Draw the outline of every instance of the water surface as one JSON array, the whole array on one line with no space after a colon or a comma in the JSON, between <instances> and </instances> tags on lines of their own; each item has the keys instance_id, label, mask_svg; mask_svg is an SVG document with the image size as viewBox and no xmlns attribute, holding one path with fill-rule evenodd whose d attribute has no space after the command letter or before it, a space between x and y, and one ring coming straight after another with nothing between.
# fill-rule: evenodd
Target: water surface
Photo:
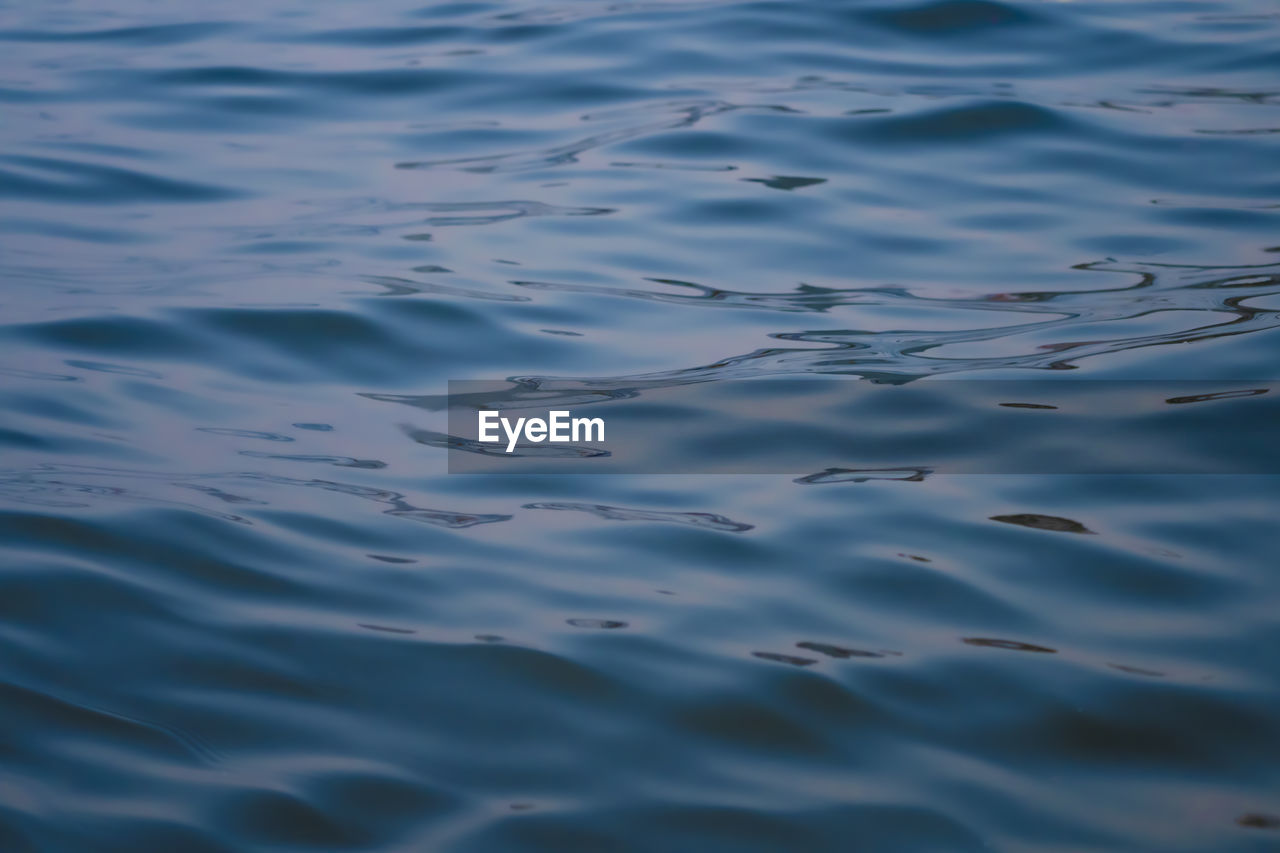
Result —
<instances>
[{"instance_id":1,"label":"water surface","mask_svg":"<svg viewBox=\"0 0 1280 853\"><path fill-rule=\"evenodd\" d=\"M1280 16L1271 0L1034 0L338 2L172 3L73 0L0 6L0 709L6 733L0 776L0 847L14 851L410 851L1263 851L1280 845L1280 579L1274 571L1280 488L1274 476L937 476L924 468L852 472L833 458L805 476L463 476L446 474L445 451L413 437L446 428L435 401L451 379L521 379L529 388L657 388L745 379L1123 379L1276 380L1280 371Z\"/></svg>"}]
</instances>

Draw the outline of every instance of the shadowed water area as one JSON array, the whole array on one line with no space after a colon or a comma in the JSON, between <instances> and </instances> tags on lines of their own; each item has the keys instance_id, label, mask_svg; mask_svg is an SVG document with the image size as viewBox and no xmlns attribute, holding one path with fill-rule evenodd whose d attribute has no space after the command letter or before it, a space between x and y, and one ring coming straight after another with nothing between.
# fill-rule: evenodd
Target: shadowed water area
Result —
<instances>
[{"instance_id":1,"label":"shadowed water area","mask_svg":"<svg viewBox=\"0 0 1280 853\"><path fill-rule=\"evenodd\" d=\"M933 383L954 380L1223 380L1221 390L1169 398L1171 410L1254 405L1243 391L1280 377L1280 12L1273 0L937 0L372 2L37 0L0 6L0 849L14 853L283 851L635 853L1263 851L1280 847L1280 481L1275 474L1197 475L1193 447L1166 475L940 474L926 461L862 468L835 457L790 474L459 475L447 473L446 382L495 379L559 395L636 393L738 380ZM1010 398L1009 417L1053 417L1047 403Z\"/></svg>"}]
</instances>

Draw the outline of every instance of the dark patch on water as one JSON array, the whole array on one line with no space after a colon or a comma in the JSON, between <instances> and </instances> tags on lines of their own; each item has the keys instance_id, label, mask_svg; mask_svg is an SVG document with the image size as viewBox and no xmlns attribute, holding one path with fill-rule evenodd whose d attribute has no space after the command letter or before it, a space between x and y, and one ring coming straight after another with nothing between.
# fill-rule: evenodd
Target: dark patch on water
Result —
<instances>
[{"instance_id":1,"label":"dark patch on water","mask_svg":"<svg viewBox=\"0 0 1280 853\"><path fill-rule=\"evenodd\" d=\"M1047 647L1013 640L973 637L963 638L963 642L970 645L1017 651L1053 654L1058 650Z\"/></svg>"},{"instance_id":2,"label":"dark patch on water","mask_svg":"<svg viewBox=\"0 0 1280 853\"><path fill-rule=\"evenodd\" d=\"M774 176L770 178L744 178L743 181L759 183L774 189L789 191L824 183L828 180L824 178L811 178L792 176Z\"/></svg>"},{"instance_id":3,"label":"dark patch on water","mask_svg":"<svg viewBox=\"0 0 1280 853\"><path fill-rule=\"evenodd\" d=\"M1246 813L1237 818L1237 822L1240 826L1248 828L1273 830L1280 829L1280 816L1262 813Z\"/></svg>"},{"instance_id":4,"label":"dark patch on water","mask_svg":"<svg viewBox=\"0 0 1280 853\"><path fill-rule=\"evenodd\" d=\"M795 644L800 648L820 653L829 657L838 659L859 658L880 658L885 656L883 653L828 644L808 641L804 641Z\"/></svg>"},{"instance_id":5,"label":"dark patch on water","mask_svg":"<svg viewBox=\"0 0 1280 853\"><path fill-rule=\"evenodd\" d=\"M800 667L806 667L818 663L817 659L779 653L770 652L754 651L752 656L765 660Z\"/></svg>"},{"instance_id":6,"label":"dark patch on water","mask_svg":"<svg viewBox=\"0 0 1280 853\"><path fill-rule=\"evenodd\" d=\"M629 624L623 621L591 618L573 618L565 621L575 627L593 629L618 629L627 627Z\"/></svg>"},{"instance_id":7,"label":"dark patch on water","mask_svg":"<svg viewBox=\"0 0 1280 853\"><path fill-rule=\"evenodd\" d=\"M1169 398L1166 402L1170 404L1181 404L1243 398L1257 396L1267 393L1271 389L1261 388L1228 391L1193 395L1189 395Z\"/></svg>"},{"instance_id":8,"label":"dark patch on water","mask_svg":"<svg viewBox=\"0 0 1280 853\"><path fill-rule=\"evenodd\" d=\"M839 468L829 468L823 471L797 478L794 482L809 485L851 482L858 483L880 480L907 482L922 482L931 471L924 468L845 469Z\"/></svg>"},{"instance_id":9,"label":"dark patch on water","mask_svg":"<svg viewBox=\"0 0 1280 853\"><path fill-rule=\"evenodd\" d=\"M1068 518L1047 515L1027 513L991 516L991 520L1041 530L1082 534L1094 533L1081 523Z\"/></svg>"}]
</instances>

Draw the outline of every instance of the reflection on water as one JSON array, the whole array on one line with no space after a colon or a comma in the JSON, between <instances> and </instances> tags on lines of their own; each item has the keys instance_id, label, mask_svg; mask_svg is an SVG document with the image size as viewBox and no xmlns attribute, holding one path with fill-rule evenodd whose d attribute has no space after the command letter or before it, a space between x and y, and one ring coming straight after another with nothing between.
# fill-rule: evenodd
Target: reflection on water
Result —
<instances>
[{"instance_id":1,"label":"reflection on water","mask_svg":"<svg viewBox=\"0 0 1280 853\"><path fill-rule=\"evenodd\" d=\"M800 648L814 651L832 658L840 659L857 658L878 658L883 657L887 654L898 654L887 652L877 652L848 648L830 644L803 641L796 644Z\"/></svg>"},{"instance_id":2,"label":"reflection on water","mask_svg":"<svg viewBox=\"0 0 1280 853\"><path fill-rule=\"evenodd\" d=\"M625 521L643 521L685 524L708 529L730 532L744 532L752 529L753 525L737 522L714 513L696 512L670 512L634 509L601 505L548 502L525 504L525 509L561 510L580 511L590 513L605 519Z\"/></svg>"},{"instance_id":3,"label":"reflection on water","mask_svg":"<svg viewBox=\"0 0 1280 853\"><path fill-rule=\"evenodd\" d=\"M1280 90L1274 73L1280 18L1266 0L1206 4L935 0L763 3L710 0L186 4L75 1L7 7L0 54L0 279L0 706L11 733L0 791L0 850L28 851L438 850L443 851L1253 851L1274 840L1280 747L1273 528L1280 500L1273 476L947 476L926 457L895 467L809 467L786 476L448 476L448 448L493 451L451 434L444 411L448 379L511 379L493 405L632 403L678 385L709 394L727 380L836 375L893 384L986 378L1221 379L1209 393L1161 396L1159 409L1188 418L1255 404L1280 366ZM1072 414L1028 392L991 402L1034 427ZM519 453L593 456L608 450L534 446ZM777 415L806 419L779 394Z\"/></svg>"},{"instance_id":4,"label":"reflection on water","mask_svg":"<svg viewBox=\"0 0 1280 853\"><path fill-rule=\"evenodd\" d=\"M1011 640L970 637L963 640L966 644L987 647L1019 651L1051 654L1056 653L1055 649L1028 643Z\"/></svg>"},{"instance_id":5,"label":"reflection on water","mask_svg":"<svg viewBox=\"0 0 1280 853\"><path fill-rule=\"evenodd\" d=\"M861 483L876 480L894 480L908 482L920 482L932 472L928 469L920 468L849 469L837 468L828 468L823 471L797 478L794 482L805 484L821 484L847 482Z\"/></svg>"},{"instance_id":6,"label":"reflection on water","mask_svg":"<svg viewBox=\"0 0 1280 853\"><path fill-rule=\"evenodd\" d=\"M1028 513L992 516L991 520L1042 530L1083 534L1089 534L1094 533L1082 524L1071 519L1053 516Z\"/></svg>"}]
</instances>

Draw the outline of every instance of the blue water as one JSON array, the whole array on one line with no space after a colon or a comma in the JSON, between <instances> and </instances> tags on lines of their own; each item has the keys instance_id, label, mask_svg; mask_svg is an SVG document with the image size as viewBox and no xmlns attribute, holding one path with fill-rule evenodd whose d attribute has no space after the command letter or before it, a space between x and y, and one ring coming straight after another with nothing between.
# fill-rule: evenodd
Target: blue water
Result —
<instances>
[{"instance_id":1,"label":"blue water","mask_svg":"<svg viewBox=\"0 0 1280 853\"><path fill-rule=\"evenodd\" d=\"M446 473L445 452L412 436L445 427L436 400L451 379L518 379L551 387L658 387L754 378L1273 380L1280 376L1280 14L1273 0L912 0L444 2L33 0L0 7L0 843L2 851L336 851L757 853L899 851L1259 851L1280 849L1280 484L1275 476L942 476L923 470L795 475L466 476Z\"/></svg>"}]
</instances>

